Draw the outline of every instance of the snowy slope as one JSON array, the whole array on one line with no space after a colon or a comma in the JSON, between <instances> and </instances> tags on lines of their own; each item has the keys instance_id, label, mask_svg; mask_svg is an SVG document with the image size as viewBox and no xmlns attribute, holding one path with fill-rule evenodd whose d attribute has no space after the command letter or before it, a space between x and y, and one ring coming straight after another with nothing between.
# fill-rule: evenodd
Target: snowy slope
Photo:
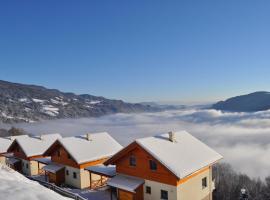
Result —
<instances>
[{"instance_id":1,"label":"snowy slope","mask_svg":"<svg viewBox=\"0 0 270 200\"><path fill-rule=\"evenodd\" d=\"M105 98L86 94L78 95L71 93L66 93L53 89L49 89L39 86L14 83L0 80L0 122L8 123L15 122L32 122L47 119L75 118L84 117L99 117L108 114L137 112L152 111L156 111L157 109L150 106L138 104L127 103L120 100L113 100Z\"/></svg>"},{"instance_id":2,"label":"snowy slope","mask_svg":"<svg viewBox=\"0 0 270 200\"><path fill-rule=\"evenodd\" d=\"M66 198L40 185L36 182L29 180L25 177L17 172L6 167L0 164L0 199L13 200L71 200L68 198Z\"/></svg>"}]
</instances>

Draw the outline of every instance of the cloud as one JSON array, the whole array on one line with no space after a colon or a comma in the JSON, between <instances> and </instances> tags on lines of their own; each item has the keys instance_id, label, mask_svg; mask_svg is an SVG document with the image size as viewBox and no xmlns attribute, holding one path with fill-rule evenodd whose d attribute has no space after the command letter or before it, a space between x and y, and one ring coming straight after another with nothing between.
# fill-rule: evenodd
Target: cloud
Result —
<instances>
[{"instance_id":1,"label":"cloud","mask_svg":"<svg viewBox=\"0 0 270 200\"><path fill-rule=\"evenodd\" d=\"M126 145L136 138L159 134L173 130L186 130L206 143L224 156L224 161L230 163L234 168L240 172L246 173L254 177L264 177L270 174L269 170L270 166L270 111L257 112L253 113L226 113L214 110L192 109L181 110L152 113L130 114L122 114L110 115L98 118L66 119L62 120L46 121L29 124L19 124L19 126L34 134L38 134L59 132L64 136L79 135L88 132L92 132L107 131L118 140L121 144Z\"/></svg>"}]
</instances>

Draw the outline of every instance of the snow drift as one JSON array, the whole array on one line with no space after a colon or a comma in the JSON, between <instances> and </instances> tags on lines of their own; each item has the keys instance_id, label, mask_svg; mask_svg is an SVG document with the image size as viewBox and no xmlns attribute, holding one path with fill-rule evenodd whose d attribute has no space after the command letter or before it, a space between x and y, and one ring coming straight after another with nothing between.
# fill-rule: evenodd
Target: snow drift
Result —
<instances>
[{"instance_id":1,"label":"snow drift","mask_svg":"<svg viewBox=\"0 0 270 200\"><path fill-rule=\"evenodd\" d=\"M0 199L13 200L49 200L47 199L54 200L69 200L69 198L66 198L42 186L38 183L30 180L25 177L17 172L7 167L0 164Z\"/></svg>"}]
</instances>

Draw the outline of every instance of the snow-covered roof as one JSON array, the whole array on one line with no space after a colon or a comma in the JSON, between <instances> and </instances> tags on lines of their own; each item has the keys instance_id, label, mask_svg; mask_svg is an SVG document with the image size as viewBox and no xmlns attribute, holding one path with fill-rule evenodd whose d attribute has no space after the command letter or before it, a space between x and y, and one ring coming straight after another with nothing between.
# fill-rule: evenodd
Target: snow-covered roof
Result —
<instances>
[{"instance_id":1,"label":"snow-covered roof","mask_svg":"<svg viewBox=\"0 0 270 200\"><path fill-rule=\"evenodd\" d=\"M51 159L51 157L42 157L40 158L35 158L34 160L40 163L48 165L49 164L52 162Z\"/></svg>"},{"instance_id":2,"label":"snow-covered roof","mask_svg":"<svg viewBox=\"0 0 270 200\"><path fill-rule=\"evenodd\" d=\"M144 184L145 181L142 179L125 175L119 174L109 180L107 183L107 185L128 191L133 193L137 192L135 191L140 185Z\"/></svg>"},{"instance_id":3,"label":"snow-covered roof","mask_svg":"<svg viewBox=\"0 0 270 200\"><path fill-rule=\"evenodd\" d=\"M85 168L85 169L94 173L100 174L110 177L112 177L116 175L116 167L113 165L104 166L103 164L99 165L92 166Z\"/></svg>"},{"instance_id":4,"label":"snow-covered roof","mask_svg":"<svg viewBox=\"0 0 270 200\"><path fill-rule=\"evenodd\" d=\"M12 165L13 165L18 162L20 162L20 160L12 157L8 158L7 159L7 163L11 164Z\"/></svg>"},{"instance_id":5,"label":"snow-covered roof","mask_svg":"<svg viewBox=\"0 0 270 200\"><path fill-rule=\"evenodd\" d=\"M4 137L0 137L0 154L5 153L6 153L9 146L10 146L14 139L24 137L29 137L26 135L19 135L21 136L16 136Z\"/></svg>"},{"instance_id":6,"label":"snow-covered roof","mask_svg":"<svg viewBox=\"0 0 270 200\"><path fill-rule=\"evenodd\" d=\"M122 149L122 146L107 133L106 132L102 132L100 133L95 133L91 134L91 140L88 140L86 135L72 137L68 137L64 138L58 140L61 144L68 152L75 161L79 164L86 163L84 162L89 162L104 158L110 157Z\"/></svg>"},{"instance_id":7,"label":"snow-covered roof","mask_svg":"<svg viewBox=\"0 0 270 200\"><path fill-rule=\"evenodd\" d=\"M14 140L18 138L30 137L27 135L19 135L15 136L10 136L4 137L11 140Z\"/></svg>"},{"instance_id":8,"label":"snow-covered roof","mask_svg":"<svg viewBox=\"0 0 270 200\"><path fill-rule=\"evenodd\" d=\"M5 138L0 138L0 153L6 153L8 148L12 142L12 140Z\"/></svg>"},{"instance_id":9,"label":"snow-covered roof","mask_svg":"<svg viewBox=\"0 0 270 200\"><path fill-rule=\"evenodd\" d=\"M29 137L22 137L15 139L14 143L16 141L22 149L23 151L26 155L28 157L39 155L43 155L43 154L57 139L62 138L60 134L56 133L57 134L48 134L39 136Z\"/></svg>"},{"instance_id":10,"label":"snow-covered roof","mask_svg":"<svg viewBox=\"0 0 270 200\"><path fill-rule=\"evenodd\" d=\"M65 166L60 164L48 164L50 165L45 165L43 168L44 170L52 173L55 173L64 168L65 168Z\"/></svg>"},{"instance_id":11,"label":"snow-covered roof","mask_svg":"<svg viewBox=\"0 0 270 200\"><path fill-rule=\"evenodd\" d=\"M207 166L216 162L223 157L218 153L199 140L194 137L186 131L180 131L174 133L176 142L171 142L169 139L169 134L164 134L157 136L149 137L136 140L136 143L142 147L156 159L166 167L174 174L180 179L185 177Z\"/></svg>"}]
</instances>

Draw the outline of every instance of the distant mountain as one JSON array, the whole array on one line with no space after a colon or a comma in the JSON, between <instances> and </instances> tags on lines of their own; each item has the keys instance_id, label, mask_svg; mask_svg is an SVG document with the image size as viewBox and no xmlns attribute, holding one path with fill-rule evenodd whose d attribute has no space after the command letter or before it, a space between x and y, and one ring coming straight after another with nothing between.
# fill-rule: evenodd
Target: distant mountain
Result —
<instances>
[{"instance_id":1,"label":"distant mountain","mask_svg":"<svg viewBox=\"0 0 270 200\"><path fill-rule=\"evenodd\" d=\"M147 106L164 110L170 110L183 109L187 107L184 105L178 105L162 104L154 102L140 102L140 104Z\"/></svg>"},{"instance_id":2,"label":"distant mountain","mask_svg":"<svg viewBox=\"0 0 270 200\"><path fill-rule=\"evenodd\" d=\"M230 98L224 101L221 101L217 103L212 106L213 109L225 111L240 112L251 112L262 111L270 109L270 93L268 92L255 92L250 94L249 94Z\"/></svg>"},{"instance_id":3,"label":"distant mountain","mask_svg":"<svg viewBox=\"0 0 270 200\"><path fill-rule=\"evenodd\" d=\"M55 89L48 89L42 86L19 84L0 80L0 122L8 123L13 122L27 122L38 121L42 119L78 118L79 117L95 117L102 116L107 114L120 113L142 112L157 111L160 109L146 105L127 103L120 100L113 100L87 94L77 95L73 93L65 93Z\"/></svg>"}]
</instances>

